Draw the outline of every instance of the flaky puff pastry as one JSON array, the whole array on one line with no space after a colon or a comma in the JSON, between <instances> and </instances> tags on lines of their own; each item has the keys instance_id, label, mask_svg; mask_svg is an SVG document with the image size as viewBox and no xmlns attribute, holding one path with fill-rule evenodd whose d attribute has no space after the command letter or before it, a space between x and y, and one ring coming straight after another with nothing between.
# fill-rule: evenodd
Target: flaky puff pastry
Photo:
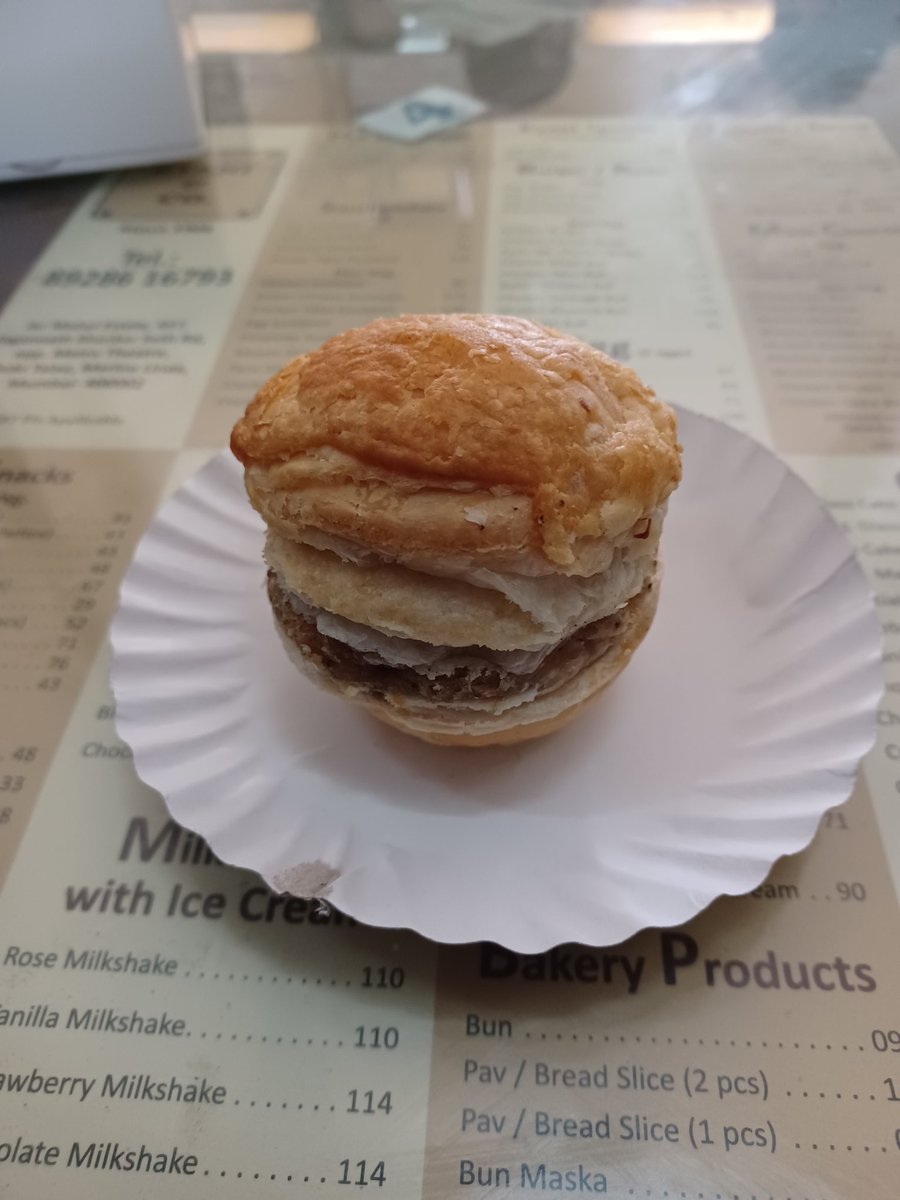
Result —
<instances>
[{"instance_id":1,"label":"flaky puff pastry","mask_svg":"<svg viewBox=\"0 0 900 1200\"><path fill-rule=\"evenodd\" d=\"M307 526L359 543L398 561L446 555L501 569L588 575L594 573L607 548L663 503L681 478L674 414L627 368L579 340L524 319L484 315L424 315L384 319L341 334L288 364L263 386L233 430L230 446L243 465L250 499L268 524L287 537Z\"/></svg>"},{"instance_id":2,"label":"flaky puff pastry","mask_svg":"<svg viewBox=\"0 0 900 1200\"><path fill-rule=\"evenodd\" d=\"M617 612L617 637L561 686L542 685L538 667L520 704L462 701L468 681L450 677L428 700L415 699L417 689L362 656L357 674L339 679L319 636L292 618L277 624L296 663L315 681L369 708L376 716L425 740L461 746L526 740L558 728L615 678L649 629L657 599L656 544L667 498L679 482L681 469L674 414L632 371L576 339L519 317L456 314L396 317L347 331L288 364L263 386L233 430L231 448L243 465L248 496L271 530L266 555L279 587L296 597L309 622L318 610L394 636L411 637L437 647L463 646L468 664L481 648L528 651L578 634L579 626ZM569 604L573 595L587 597L583 614L557 621L555 604Z\"/></svg>"}]
</instances>

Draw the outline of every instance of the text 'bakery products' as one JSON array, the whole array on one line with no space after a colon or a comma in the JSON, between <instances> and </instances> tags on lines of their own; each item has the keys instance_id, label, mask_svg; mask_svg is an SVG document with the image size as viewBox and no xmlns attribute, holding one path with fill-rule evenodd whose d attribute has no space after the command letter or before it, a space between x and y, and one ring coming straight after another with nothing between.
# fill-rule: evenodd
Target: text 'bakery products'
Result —
<instances>
[{"instance_id":1,"label":"text 'bakery products'","mask_svg":"<svg viewBox=\"0 0 900 1200\"><path fill-rule=\"evenodd\" d=\"M651 625L658 594L658 546L666 502L681 476L674 414L630 370L578 340L518 317L455 315L398 316L345 332L288 364L263 386L233 430L231 448L243 465L248 496L267 524L268 591L277 626L294 661L317 682L364 705L391 724L431 742L476 745L524 740L555 730L620 673Z\"/></svg>"}]
</instances>

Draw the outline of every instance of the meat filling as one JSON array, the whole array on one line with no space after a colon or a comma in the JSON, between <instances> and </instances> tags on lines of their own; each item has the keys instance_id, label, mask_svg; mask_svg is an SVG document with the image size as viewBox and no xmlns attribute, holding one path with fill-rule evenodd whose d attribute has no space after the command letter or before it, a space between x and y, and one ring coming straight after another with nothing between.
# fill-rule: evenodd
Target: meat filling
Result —
<instances>
[{"instance_id":1,"label":"meat filling","mask_svg":"<svg viewBox=\"0 0 900 1200\"><path fill-rule=\"evenodd\" d=\"M585 668L601 659L616 646L628 609L640 599L636 596L623 609L579 629L550 650L536 670L529 673L508 671L486 658L478 645L453 651L462 662L452 672L433 677L409 667L393 665L319 632L313 619L298 609L275 571L268 571L268 592L273 611L284 634L299 648L302 654L339 683L353 685L375 698L394 697L452 705L464 705L479 701L505 700L516 704L563 686ZM655 585L649 582L642 595Z\"/></svg>"}]
</instances>

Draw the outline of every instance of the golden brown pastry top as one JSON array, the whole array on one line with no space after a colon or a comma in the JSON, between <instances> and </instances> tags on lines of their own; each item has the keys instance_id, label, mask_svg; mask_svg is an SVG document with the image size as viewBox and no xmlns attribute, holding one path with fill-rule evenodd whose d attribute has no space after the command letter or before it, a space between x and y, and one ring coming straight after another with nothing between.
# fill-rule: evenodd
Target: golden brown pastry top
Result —
<instances>
[{"instance_id":1,"label":"golden brown pastry top","mask_svg":"<svg viewBox=\"0 0 900 1200\"><path fill-rule=\"evenodd\" d=\"M580 341L524 319L484 315L422 315L383 319L343 333L288 364L263 386L233 430L230 446L248 472L248 490L274 496L311 489L312 505L281 506L303 515L297 519L337 533L350 533L345 517L330 519L328 492L334 490L335 511L347 509L347 487L358 497L361 481L382 499L394 488L410 501L415 493L444 494L462 538L491 546L491 523L472 522L472 494L489 502L525 497L529 547L563 568L576 561L583 541L617 535L666 499L681 477L674 414L628 369ZM427 528L403 520L403 504L380 541L402 541L404 525L419 550L428 548ZM446 548L447 521L435 522L435 553ZM378 513L372 513L372 543L379 546ZM366 521L355 535L366 539ZM424 496L408 512L420 512ZM499 549L505 535L498 524Z\"/></svg>"}]
</instances>

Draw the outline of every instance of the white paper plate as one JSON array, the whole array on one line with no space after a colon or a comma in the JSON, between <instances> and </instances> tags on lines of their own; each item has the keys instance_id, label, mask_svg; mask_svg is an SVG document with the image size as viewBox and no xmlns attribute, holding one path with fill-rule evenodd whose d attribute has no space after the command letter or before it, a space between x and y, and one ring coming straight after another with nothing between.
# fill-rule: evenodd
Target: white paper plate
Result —
<instances>
[{"instance_id":1,"label":"white paper plate","mask_svg":"<svg viewBox=\"0 0 900 1200\"><path fill-rule=\"evenodd\" d=\"M221 860L258 871L277 891L325 895L342 911L374 925L408 927L446 943L490 939L522 952L537 952L566 940L612 945L646 926L682 923L723 893L742 893L759 884L777 858L807 846L824 811L848 798L861 756L871 747L882 684L880 628L867 582L844 537L805 484L769 451L717 422L683 411L684 482L672 500L663 539L664 574L659 611L650 634L621 678L573 726L544 740L512 748L441 749L416 742L306 683L286 657L274 630L264 588L261 523L246 502L239 467L227 453L214 459L167 502L146 534L124 582L112 633L118 729L143 780L161 792L175 820L203 835Z\"/></svg>"}]
</instances>

